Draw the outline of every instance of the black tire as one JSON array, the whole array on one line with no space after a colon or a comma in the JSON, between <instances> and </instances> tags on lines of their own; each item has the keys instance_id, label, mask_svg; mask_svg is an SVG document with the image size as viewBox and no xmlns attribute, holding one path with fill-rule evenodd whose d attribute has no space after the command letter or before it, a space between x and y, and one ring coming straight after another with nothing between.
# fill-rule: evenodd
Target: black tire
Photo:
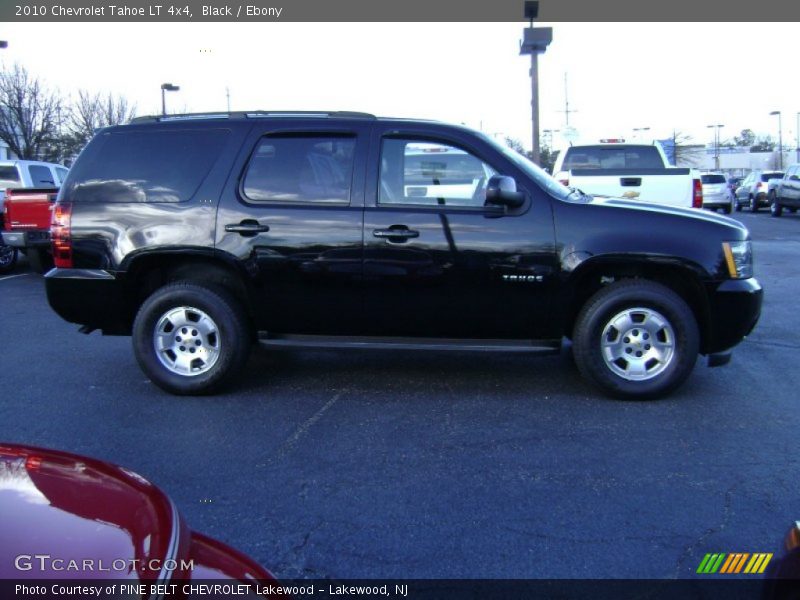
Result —
<instances>
[{"instance_id":1,"label":"black tire","mask_svg":"<svg viewBox=\"0 0 800 600\"><path fill-rule=\"evenodd\" d=\"M245 364L250 350L252 337L246 316L239 303L225 290L188 282L177 282L158 289L142 304L134 321L132 337L134 351L140 367L153 382L164 390L177 395L196 395L213 393L229 382ZM168 329L171 320L166 316L172 311L178 313L181 309L191 322L191 314L199 314L210 319L214 332L198 335L198 331L185 331L193 329L192 325L181 324L175 329ZM157 326L162 332L162 339L174 333L188 348L182 346L178 356L170 349L160 352L156 351ZM189 369L199 370L199 374L183 374L176 372L178 367L171 369L166 365L174 357L176 366L179 360L190 360ZM180 338L181 331L186 332L186 340ZM199 347L195 355L194 343ZM202 357L206 357L208 363L203 363ZM193 367L197 361L204 364ZM214 360L208 358L215 353ZM207 321L192 321L198 323Z\"/></svg>"},{"instance_id":2,"label":"black tire","mask_svg":"<svg viewBox=\"0 0 800 600\"><path fill-rule=\"evenodd\" d=\"M728 215L731 214L732 210L730 203L729 205L727 205L722 209L724 214Z\"/></svg>"},{"instance_id":3,"label":"black tire","mask_svg":"<svg viewBox=\"0 0 800 600\"><path fill-rule=\"evenodd\" d=\"M742 211L742 207L738 200L735 200L735 209L737 212L741 212Z\"/></svg>"},{"instance_id":4,"label":"black tire","mask_svg":"<svg viewBox=\"0 0 800 600\"><path fill-rule=\"evenodd\" d=\"M38 248L27 249L26 254L27 258L32 271L39 274L43 274L53 268L54 264L52 256L48 250Z\"/></svg>"},{"instance_id":5,"label":"black tire","mask_svg":"<svg viewBox=\"0 0 800 600\"><path fill-rule=\"evenodd\" d=\"M750 199L750 211L753 213L757 213L759 209L757 199L751 196Z\"/></svg>"},{"instance_id":6,"label":"black tire","mask_svg":"<svg viewBox=\"0 0 800 600\"><path fill-rule=\"evenodd\" d=\"M783 207L777 201L773 201L773 202L770 206L770 212L771 216L776 217L782 217Z\"/></svg>"},{"instance_id":7,"label":"black tire","mask_svg":"<svg viewBox=\"0 0 800 600\"><path fill-rule=\"evenodd\" d=\"M0 245L0 274L9 273L15 269L18 258L18 252L16 248L4 245Z\"/></svg>"},{"instance_id":8,"label":"black tire","mask_svg":"<svg viewBox=\"0 0 800 600\"><path fill-rule=\"evenodd\" d=\"M646 280L624 280L605 287L593 295L582 308L574 325L573 338L573 347L576 363L581 374L608 394L621 399L645 400L661 397L674 390L684 382L694 368L699 350L699 335L697 323L692 311L683 299L666 286ZM641 311L655 315L650 322L658 323L660 317L669 326L673 349L669 359L656 366L640 380L633 380L615 372L608 363L601 347L604 329L611 327L612 319L628 311ZM639 355L645 360L650 349L648 345L638 347L643 350ZM617 339L628 340L624 332L616 332ZM656 359L651 358L644 364L649 364ZM632 320L632 327L637 327L636 322Z\"/></svg>"}]
</instances>

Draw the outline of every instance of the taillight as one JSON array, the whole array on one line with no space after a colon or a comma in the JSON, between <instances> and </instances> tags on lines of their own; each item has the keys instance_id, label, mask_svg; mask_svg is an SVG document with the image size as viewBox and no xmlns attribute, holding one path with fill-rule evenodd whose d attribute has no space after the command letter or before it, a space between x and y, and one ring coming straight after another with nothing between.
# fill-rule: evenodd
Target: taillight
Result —
<instances>
[{"instance_id":1,"label":"taillight","mask_svg":"<svg viewBox=\"0 0 800 600\"><path fill-rule=\"evenodd\" d=\"M62 268L72 268L73 264L72 255L71 224L71 216L72 208L71 203L56 203L52 212L51 227L50 231L53 257L55 267Z\"/></svg>"},{"instance_id":2,"label":"taillight","mask_svg":"<svg viewBox=\"0 0 800 600\"><path fill-rule=\"evenodd\" d=\"M703 201L702 185L700 179L693 179L693 196L692 207L697 208L702 208Z\"/></svg>"}]
</instances>

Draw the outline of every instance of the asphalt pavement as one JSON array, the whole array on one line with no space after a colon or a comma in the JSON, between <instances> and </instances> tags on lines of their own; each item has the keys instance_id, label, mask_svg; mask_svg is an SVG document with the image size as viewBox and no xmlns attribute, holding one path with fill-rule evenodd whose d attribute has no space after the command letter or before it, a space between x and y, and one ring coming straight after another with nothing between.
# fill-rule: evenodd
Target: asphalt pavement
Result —
<instances>
[{"instance_id":1,"label":"asphalt pavement","mask_svg":"<svg viewBox=\"0 0 800 600\"><path fill-rule=\"evenodd\" d=\"M622 402L602 396L580 378L568 352L549 357L394 351L255 350L239 385L218 397L180 398L165 394L146 379L135 362L129 337L84 336L49 310L42 279L22 266L14 275L0 277L0 439L85 454L121 464L145 476L170 494L191 527L239 548L281 577L375 578L691 578L706 552L778 552L789 525L800 516L798 469L800 322L796 309L800 287L800 213L776 219L763 214L734 214L752 230L757 275L766 291L761 320L752 335L735 350L730 366L710 370L701 359L687 384L669 398L651 402Z\"/></svg>"}]
</instances>

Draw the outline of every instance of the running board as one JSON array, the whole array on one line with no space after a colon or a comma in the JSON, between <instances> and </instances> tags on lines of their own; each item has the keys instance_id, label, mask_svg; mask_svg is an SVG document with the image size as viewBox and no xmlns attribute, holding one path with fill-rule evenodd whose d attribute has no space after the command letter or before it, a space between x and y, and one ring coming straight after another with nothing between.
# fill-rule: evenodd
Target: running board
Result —
<instances>
[{"instance_id":1,"label":"running board","mask_svg":"<svg viewBox=\"0 0 800 600\"><path fill-rule=\"evenodd\" d=\"M274 347L322 348L341 349L345 348L356 349L432 350L530 353L545 354L556 354L560 352L561 345L560 341L542 340L465 339L357 336L283 335L279 334L259 333L259 341L263 346Z\"/></svg>"}]
</instances>

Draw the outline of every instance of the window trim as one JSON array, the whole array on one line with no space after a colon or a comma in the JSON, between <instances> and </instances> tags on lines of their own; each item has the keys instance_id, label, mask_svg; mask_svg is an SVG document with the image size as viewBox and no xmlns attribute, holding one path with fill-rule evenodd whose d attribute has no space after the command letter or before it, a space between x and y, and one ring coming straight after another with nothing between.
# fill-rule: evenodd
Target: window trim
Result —
<instances>
[{"instance_id":1,"label":"window trim","mask_svg":"<svg viewBox=\"0 0 800 600\"><path fill-rule=\"evenodd\" d=\"M351 130L311 130L279 130L265 133L257 138L242 167L238 180L237 191L240 201L249 206L261 207L270 206L286 208L287 207L307 207L339 209L353 206L353 196L358 157L357 153L359 137L358 132ZM259 200L251 198L245 193L244 183L251 163L263 140L272 138L318 138L328 138L351 139L354 143L348 199L345 201L325 202L310 200Z\"/></svg>"}]
</instances>

